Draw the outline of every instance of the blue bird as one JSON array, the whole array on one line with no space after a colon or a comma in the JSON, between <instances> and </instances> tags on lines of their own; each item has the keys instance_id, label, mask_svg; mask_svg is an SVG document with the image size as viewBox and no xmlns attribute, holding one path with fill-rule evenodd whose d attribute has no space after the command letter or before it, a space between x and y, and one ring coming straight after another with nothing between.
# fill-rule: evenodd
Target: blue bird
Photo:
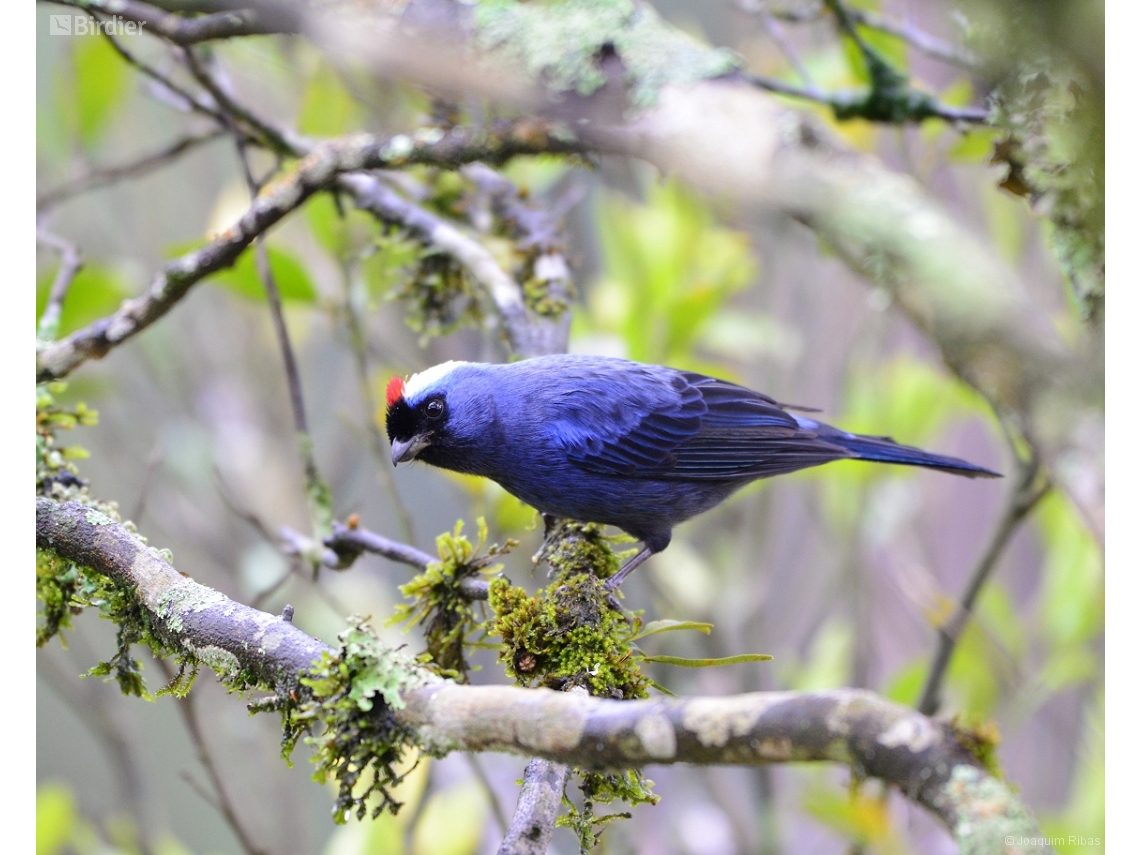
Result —
<instances>
[{"instance_id":1,"label":"blue bird","mask_svg":"<svg viewBox=\"0 0 1140 855\"><path fill-rule=\"evenodd\" d=\"M386 423L394 465L416 459L448 470L490 478L524 502L553 517L615 525L644 543L644 548L606 583L612 591L643 561L668 547L674 525L713 508L747 483L844 458L927 467L969 477L1001 477L995 472L953 457L934 454L881 437L857 435L790 412L772 398L739 385L697 373L612 358L575 355L551 355L508 364L448 362L418 373L405 382L397 376L388 384Z\"/></svg>"}]
</instances>

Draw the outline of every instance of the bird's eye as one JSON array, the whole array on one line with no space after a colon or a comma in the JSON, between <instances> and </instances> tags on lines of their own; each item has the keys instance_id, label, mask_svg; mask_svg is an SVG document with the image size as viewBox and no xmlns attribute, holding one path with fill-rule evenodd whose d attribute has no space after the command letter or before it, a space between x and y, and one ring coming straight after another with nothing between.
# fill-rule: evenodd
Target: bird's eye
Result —
<instances>
[{"instance_id":1,"label":"bird's eye","mask_svg":"<svg viewBox=\"0 0 1140 855\"><path fill-rule=\"evenodd\" d=\"M426 404L425 411L428 417L432 419L438 419L444 414L444 405L442 400L438 398L430 399Z\"/></svg>"}]
</instances>

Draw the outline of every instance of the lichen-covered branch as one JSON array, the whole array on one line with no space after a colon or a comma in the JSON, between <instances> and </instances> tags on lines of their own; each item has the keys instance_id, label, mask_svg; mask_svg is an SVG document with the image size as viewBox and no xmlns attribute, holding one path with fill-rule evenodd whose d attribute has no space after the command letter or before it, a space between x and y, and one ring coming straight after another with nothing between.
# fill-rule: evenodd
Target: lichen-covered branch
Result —
<instances>
[{"instance_id":1,"label":"lichen-covered branch","mask_svg":"<svg viewBox=\"0 0 1140 855\"><path fill-rule=\"evenodd\" d=\"M509 828L498 850L498 855L543 855L547 852L557 817L561 810L564 791L570 774L570 768L566 765L538 758L530 761L525 768L517 806Z\"/></svg>"},{"instance_id":2,"label":"lichen-covered branch","mask_svg":"<svg viewBox=\"0 0 1140 855\"><path fill-rule=\"evenodd\" d=\"M342 174L364 169L392 168L420 163L454 168L478 160L501 163L517 155L552 151L573 152L581 148L574 139L548 123L525 120L498 121L481 128L456 128L446 132L436 130L413 137L402 135L382 140L365 133L321 144L302 160L290 174L265 189L238 222L205 246L169 263L142 295L124 302L118 311L37 352L37 382L61 378L90 358L98 358L158 320L198 282L210 274L231 265L252 241L304 202L314 192L329 187Z\"/></svg>"},{"instance_id":3,"label":"lichen-covered branch","mask_svg":"<svg viewBox=\"0 0 1140 855\"><path fill-rule=\"evenodd\" d=\"M121 525L95 509L77 502L59 503L49 499L36 498L36 525L37 547L93 569L134 590L139 603L153 619L158 631L223 676L233 677L244 671L255 682L287 691L296 685L298 674L308 668L329 646L294 627L290 622L240 604L176 571L156 550L145 545Z\"/></svg>"},{"instance_id":4,"label":"lichen-covered branch","mask_svg":"<svg viewBox=\"0 0 1140 855\"><path fill-rule=\"evenodd\" d=\"M1005 836L1035 837L1035 825L1008 785L988 773L951 727L862 689L810 693L756 693L730 697L618 701L591 697L583 693L455 684L423 672L401 696L403 707L389 710L397 724L414 732L423 748L436 752L460 750L522 753L593 769L637 767L652 763L749 764L809 761L837 762L896 785L904 795L929 809L951 829L965 852L1001 851ZM84 504L37 498L37 546L103 574L134 591L158 633L229 679L244 675L243 685L263 684L286 696L329 647L295 628L290 621L253 610L187 578L117 522Z\"/></svg>"}]
</instances>

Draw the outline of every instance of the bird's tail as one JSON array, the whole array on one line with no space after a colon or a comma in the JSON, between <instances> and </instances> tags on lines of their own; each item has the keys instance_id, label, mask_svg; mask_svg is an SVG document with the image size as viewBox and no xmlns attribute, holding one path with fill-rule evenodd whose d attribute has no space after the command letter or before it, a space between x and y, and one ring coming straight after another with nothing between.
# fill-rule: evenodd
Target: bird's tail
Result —
<instances>
[{"instance_id":1,"label":"bird's tail","mask_svg":"<svg viewBox=\"0 0 1140 855\"><path fill-rule=\"evenodd\" d=\"M954 457L936 454L913 447L902 445L889 438L850 434L834 429L834 433L820 434L822 438L849 451L853 458L888 463L926 467L969 477L1003 477L999 473Z\"/></svg>"}]
</instances>

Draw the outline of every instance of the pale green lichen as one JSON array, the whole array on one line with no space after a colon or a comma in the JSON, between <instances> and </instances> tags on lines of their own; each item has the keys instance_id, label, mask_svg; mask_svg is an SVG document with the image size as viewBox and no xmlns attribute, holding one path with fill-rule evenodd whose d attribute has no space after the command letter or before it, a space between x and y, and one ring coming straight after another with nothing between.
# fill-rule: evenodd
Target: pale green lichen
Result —
<instances>
[{"instance_id":1,"label":"pale green lichen","mask_svg":"<svg viewBox=\"0 0 1140 855\"><path fill-rule=\"evenodd\" d=\"M183 627L183 619L186 614L196 613L224 602L227 598L219 592L204 586L192 583L171 586L160 594L156 606L156 615L174 633L180 633Z\"/></svg>"},{"instance_id":2,"label":"pale green lichen","mask_svg":"<svg viewBox=\"0 0 1140 855\"><path fill-rule=\"evenodd\" d=\"M194 647L194 653L198 661L215 671L219 676L226 677L238 674L242 668L240 662L234 654L220 647L214 646Z\"/></svg>"},{"instance_id":3,"label":"pale green lichen","mask_svg":"<svg viewBox=\"0 0 1140 855\"><path fill-rule=\"evenodd\" d=\"M1023 853L1045 852L1044 842L1027 810L1015 796L1009 786L972 765L960 764L952 770L950 778L942 788L941 797L955 809L957 817L953 830L962 855L990 855L994 853L1011 851L1012 847L1007 845L1009 840L1020 841L1021 845L1012 851Z\"/></svg>"},{"instance_id":4,"label":"pale green lichen","mask_svg":"<svg viewBox=\"0 0 1140 855\"><path fill-rule=\"evenodd\" d=\"M655 105L660 91L665 85L683 85L728 74L742 66L739 56L728 50L710 47L663 21L650 4L621 0L557 0L523 3L512 0L483 0L475 8L476 41L482 49L524 67L530 75L556 91L590 96L607 82L598 60L606 49L611 49L620 60L631 102L638 108Z\"/></svg>"},{"instance_id":5,"label":"pale green lichen","mask_svg":"<svg viewBox=\"0 0 1140 855\"><path fill-rule=\"evenodd\" d=\"M283 754L287 759L301 734L310 732L307 742L314 747L315 781L335 780L339 790L333 813L336 822L344 822L351 813L361 819L370 812L374 818L386 809L394 813L399 807L389 792L401 778L394 767L408 749L423 747L415 731L397 721L391 711L405 706L401 694L439 681L437 677L404 650L388 647L362 619L356 618L350 627L339 635L340 646L336 652L327 651L301 679L302 692L278 703L284 726ZM310 733L319 723L318 732Z\"/></svg>"}]
</instances>

